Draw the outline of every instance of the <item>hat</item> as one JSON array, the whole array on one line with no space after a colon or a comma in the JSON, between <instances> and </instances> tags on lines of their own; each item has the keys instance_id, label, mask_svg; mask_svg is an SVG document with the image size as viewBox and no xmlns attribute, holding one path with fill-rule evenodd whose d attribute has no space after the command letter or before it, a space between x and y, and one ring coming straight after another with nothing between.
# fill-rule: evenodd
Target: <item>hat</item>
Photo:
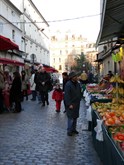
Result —
<instances>
[{"instance_id":1,"label":"hat","mask_svg":"<svg viewBox=\"0 0 124 165\"><path fill-rule=\"evenodd\" d=\"M67 72L63 72L62 75L67 76L68 75Z\"/></svg>"},{"instance_id":2,"label":"hat","mask_svg":"<svg viewBox=\"0 0 124 165\"><path fill-rule=\"evenodd\" d=\"M71 78L75 77L79 75L80 74L74 71L73 71L69 73L69 78Z\"/></svg>"}]
</instances>

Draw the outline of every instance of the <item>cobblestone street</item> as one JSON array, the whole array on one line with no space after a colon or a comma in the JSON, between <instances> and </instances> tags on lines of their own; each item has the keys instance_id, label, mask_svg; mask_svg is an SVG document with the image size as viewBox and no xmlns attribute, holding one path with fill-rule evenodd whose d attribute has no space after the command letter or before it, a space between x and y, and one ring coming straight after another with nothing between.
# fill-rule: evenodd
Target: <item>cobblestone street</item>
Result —
<instances>
[{"instance_id":1,"label":"cobblestone street","mask_svg":"<svg viewBox=\"0 0 124 165\"><path fill-rule=\"evenodd\" d=\"M53 100L51 100L51 93L50 96L50 105L43 107L36 101L34 102L30 101L23 101L22 105L24 109L21 113L8 113L0 114L0 165L101 165L101 163L96 152L95 151L92 142L91 132L88 131L86 117L86 108L83 100L81 101L80 116L78 120L78 128L79 134L71 137L67 136L67 130L66 132L67 124L67 120L66 115L67 114L63 113L64 109L63 102L62 105L61 112L56 114L55 109L55 104Z\"/></svg>"}]
</instances>

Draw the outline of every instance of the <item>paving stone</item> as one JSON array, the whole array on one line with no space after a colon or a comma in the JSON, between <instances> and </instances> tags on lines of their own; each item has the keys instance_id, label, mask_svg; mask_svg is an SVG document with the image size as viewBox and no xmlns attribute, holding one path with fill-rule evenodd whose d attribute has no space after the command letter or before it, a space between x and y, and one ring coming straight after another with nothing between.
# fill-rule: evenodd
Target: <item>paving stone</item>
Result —
<instances>
[{"instance_id":1,"label":"paving stone","mask_svg":"<svg viewBox=\"0 0 124 165\"><path fill-rule=\"evenodd\" d=\"M50 101L50 105L48 106L42 107L37 101L33 102L29 101L25 101L21 104L25 110L20 113L6 113L0 115L0 165L60 165L102 165L99 159L97 154L94 149L92 142L91 132L88 131L88 123L86 119L86 107L83 100L81 101L80 116L78 120L78 127L79 135L77 135L70 137L67 136L67 120L66 113L63 113L64 109L64 104L62 103L61 111L59 114L55 112L55 102L51 98L51 93L49 97Z\"/></svg>"}]
</instances>

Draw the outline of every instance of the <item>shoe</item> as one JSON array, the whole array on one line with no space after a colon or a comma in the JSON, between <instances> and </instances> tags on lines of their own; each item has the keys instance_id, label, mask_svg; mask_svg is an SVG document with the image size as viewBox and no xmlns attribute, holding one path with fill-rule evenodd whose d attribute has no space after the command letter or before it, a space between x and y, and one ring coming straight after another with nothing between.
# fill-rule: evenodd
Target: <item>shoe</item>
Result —
<instances>
[{"instance_id":1,"label":"shoe","mask_svg":"<svg viewBox=\"0 0 124 165\"><path fill-rule=\"evenodd\" d=\"M61 110L57 110L55 111L59 113L60 111Z\"/></svg>"},{"instance_id":2,"label":"shoe","mask_svg":"<svg viewBox=\"0 0 124 165\"><path fill-rule=\"evenodd\" d=\"M47 105L49 105L49 101L45 101L47 102Z\"/></svg>"},{"instance_id":3,"label":"shoe","mask_svg":"<svg viewBox=\"0 0 124 165\"><path fill-rule=\"evenodd\" d=\"M74 134L78 134L80 133L76 130L72 131Z\"/></svg>"},{"instance_id":4,"label":"shoe","mask_svg":"<svg viewBox=\"0 0 124 165\"><path fill-rule=\"evenodd\" d=\"M35 99L31 99L31 101L37 101Z\"/></svg>"},{"instance_id":5,"label":"shoe","mask_svg":"<svg viewBox=\"0 0 124 165\"><path fill-rule=\"evenodd\" d=\"M73 136L73 133L71 132L67 132L68 137L69 136Z\"/></svg>"},{"instance_id":6,"label":"shoe","mask_svg":"<svg viewBox=\"0 0 124 165\"><path fill-rule=\"evenodd\" d=\"M42 104L42 107L46 106L44 105L46 104Z\"/></svg>"},{"instance_id":7,"label":"shoe","mask_svg":"<svg viewBox=\"0 0 124 165\"><path fill-rule=\"evenodd\" d=\"M66 110L64 110L63 113L66 113Z\"/></svg>"}]
</instances>

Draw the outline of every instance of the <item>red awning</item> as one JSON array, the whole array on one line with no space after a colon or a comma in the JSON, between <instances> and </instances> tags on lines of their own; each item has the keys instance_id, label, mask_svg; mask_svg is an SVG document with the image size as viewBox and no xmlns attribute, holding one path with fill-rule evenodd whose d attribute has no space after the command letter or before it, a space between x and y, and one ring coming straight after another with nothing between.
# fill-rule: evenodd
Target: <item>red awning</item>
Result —
<instances>
[{"instance_id":1,"label":"red awning","mask_svg":"<svg viewBox=\"0 0 124 165\"><path fill-rule=\"evenodd\" d=\"M24 64L25 63L21 62L18 61L5 58L0 58L0 63L3 64L11 64L19 66L24 66Z\"/></svg>"},{"instance_id":2,"label":"red awning","mask_svg":"<svg viewBox=\"0 0 124 165\"><path fill-rule=\"evenodd\" d=\"M0 51L3 50L13 50L14 49L19 50L19 46L10 40L10 39L0 35Z\"/></svg>"},{"instance_id":3,"label":"red awning","mask_svg":"<svg viewBox=\"0 0 124 165\"><path fill-rule=\"evenodd\" d=\"M46 72L53 73L57 73L59 71L54 68L48 65L44 64L40 64L37 66L43 66Z\"/></svg>"},{"instance_id":4,"label":"red awning","mask_svg":"<svg viewBox=\"0 0 124 165\"><path fill-rule=\"evenodd\" d=\"M55 68L51 67L43 66L44 67L46 72L48 72L53 73L58 72Z\"/></svg>"}]
</instances>

